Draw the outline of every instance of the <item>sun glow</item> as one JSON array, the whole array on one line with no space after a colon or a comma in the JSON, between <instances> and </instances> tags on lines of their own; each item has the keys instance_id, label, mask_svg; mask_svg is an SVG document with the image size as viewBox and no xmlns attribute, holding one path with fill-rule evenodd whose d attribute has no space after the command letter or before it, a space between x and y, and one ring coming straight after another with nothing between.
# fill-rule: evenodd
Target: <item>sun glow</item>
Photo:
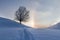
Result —
<instances>
[{"instance_id":1,"label":"sun glow","mask_svg":"<svg viewBox=\"0 0 60 40\"><path fill-rule=\"evenodd\" d=\"M36 13L32 8L30 11L30 15L29 22L25 24L27 24L29 26L34 28L35 20L34 21L35 13Z\"/></svg>"},{"instance_id":2,"label":"sun glow","mask_svg":"<svg viewBox=\"0 0 60 40\"><path fill-rule=\"evenodd\" d=\"M35 20L31 19L28 24L32 27L34 27L34 21Z\"/></svg>"},{"instance_id":3,"label":"sun glow","mask_svg":"<svg viewBox=\"0 0 60 40\"><path fill-rule=\"evenodd\" d=\"M30 27L34 27L34 20L32 19L30 20L28 21L30 22L22 23Z\"/></svg>"},{"instance_id":4,"label":"sun glow","mask_svg":"<svg viewBox=\"0 0 60 40\"><path fill-rule=\"evenodd\" d=\"M34 11L32 9L30 12L30 17L28 22L24 23L26 25L32 27L34 27Z\"/></svg>"}]
</instances>

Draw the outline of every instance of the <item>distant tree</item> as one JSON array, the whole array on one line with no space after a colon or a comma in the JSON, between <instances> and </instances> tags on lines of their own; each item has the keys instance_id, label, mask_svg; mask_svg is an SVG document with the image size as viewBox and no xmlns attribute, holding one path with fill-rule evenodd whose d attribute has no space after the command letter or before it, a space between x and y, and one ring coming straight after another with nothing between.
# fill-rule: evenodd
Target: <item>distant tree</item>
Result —
<instances>
[{"instance_id":1,"label":"distant tree","mask_svg":"<svg viewBox=\"0 0 60 40\"><path fill-rule=\"evenodd\" d=\"M27 20L28 18L29 20L29 11L24 7L23 6L19 7L19 8L16 12L15 14L16 18L20 23L21 25L21 22L26 22Z\"/></svg>"}]
</instances>

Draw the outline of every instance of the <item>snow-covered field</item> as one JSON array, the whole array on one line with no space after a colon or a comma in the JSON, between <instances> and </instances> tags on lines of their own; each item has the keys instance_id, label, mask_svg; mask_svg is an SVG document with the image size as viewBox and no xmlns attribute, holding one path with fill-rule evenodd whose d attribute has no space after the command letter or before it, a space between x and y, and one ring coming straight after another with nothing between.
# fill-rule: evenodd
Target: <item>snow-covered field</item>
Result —
<instances>
[{"instance_id":1,"label":"snow-covered field","mask_svg":"<svg viewBox=\"0 0 60 40\"><path fill-rule=\"evenodd\" d=\"M54 29L50 28L49 30L49 28L45 29L39 29L31 28L22 24L20 24L14 21L8 19L2 18L0 18L0 40L60 40L60 30L58 29ZM57 26L56 25L56 27L57 27Z\"/></svg>"},{"instance_id":2,"label":"snow-covered field","mask_svg":"<svg viewBox=\"0 0 60 40\"><path fill-rule=\"evenodd\" d=\"M32 34L34 39L37 40L60 40L60 30L52 29L28 29Z\"/></svg>"}]
</instances>

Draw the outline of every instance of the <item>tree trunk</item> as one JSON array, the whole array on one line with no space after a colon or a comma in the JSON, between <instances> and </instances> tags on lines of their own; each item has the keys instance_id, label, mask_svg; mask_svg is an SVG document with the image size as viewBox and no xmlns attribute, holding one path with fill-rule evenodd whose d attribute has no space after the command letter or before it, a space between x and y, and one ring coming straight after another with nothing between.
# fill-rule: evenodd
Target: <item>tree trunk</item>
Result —
<instances>
[{"instance_id":1,"label":"tree trunk","mask_svg":"<svg viewBox=\"0 0 60 40\"><path fill-rule=\"evenodd\" d=\"M21 20L20 23L21 25Z\"/></svg>"}]
</instances>

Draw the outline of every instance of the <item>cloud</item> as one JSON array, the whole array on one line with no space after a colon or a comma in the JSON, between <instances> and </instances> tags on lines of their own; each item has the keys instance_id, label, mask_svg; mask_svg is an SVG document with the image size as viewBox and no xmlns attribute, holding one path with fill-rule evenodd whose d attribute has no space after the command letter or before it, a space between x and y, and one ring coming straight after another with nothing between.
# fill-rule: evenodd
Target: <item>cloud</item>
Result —
<instances>
[{"instance_id":1,"label":"cloud","mask_svg":"<svg viewBox=\"0 0 60 40\"><path fill-rule=\"evenodd\" d=\"M35 20L37 23L46 24L47 25L48 24L52 24L56 22L54 21L58 21L55 19L59 18L60 14L60 10L59 12L60 8L60 1L58 0L42 0L38 1L40 0L35 1L37 0L33 1L29 4L29 6L32 12L33 9L34 10ZM34 13L30 13L32 14Z\"/></svg>"}]
</instances>

